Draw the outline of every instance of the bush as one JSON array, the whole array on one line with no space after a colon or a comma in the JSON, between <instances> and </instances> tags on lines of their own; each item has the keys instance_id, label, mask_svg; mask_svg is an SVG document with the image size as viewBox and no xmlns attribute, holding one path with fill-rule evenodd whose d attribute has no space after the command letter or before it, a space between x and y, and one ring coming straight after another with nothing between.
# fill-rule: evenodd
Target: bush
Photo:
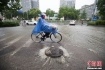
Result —
<instances>
[{"instance_id":1,"label":"bush","mask_svg":"<svg viewBox=\"0 0 105 70\"><path fill-rule=\"evenodd\" d=\"M88 25L105 25L105 20L96 20L98 21L94 21L88 22Z\"/></svg>"},{"instance_id":2,"label":"bush","mask_svg":"<svg viewBox=\"0 0 105 70\"><path fill-rule=\"evenodd\" d=\"M98 25L105 25L105 20L97 20L96 23Z\"/></svg>"},{"instance_id":3,"label":"bush","mask_svg":"<svg viewBox=\"0 0 105 70\"><path fill-rule=\"evenodd\" d=\"M19 26L19 23L17 22L10 22L6 21L4 22L0 22L0 27L8 27Z\"/></svg>"},{"instance_id":4,"label":"bush","mask_svg":"<svg viewBox=\"0 0 105 70\"><path fill-rule=\"evenodd\" d=\"M88 22L88 25L96 25L96 23L91 21L92 22Z\"/></svg>"}]
</instances>

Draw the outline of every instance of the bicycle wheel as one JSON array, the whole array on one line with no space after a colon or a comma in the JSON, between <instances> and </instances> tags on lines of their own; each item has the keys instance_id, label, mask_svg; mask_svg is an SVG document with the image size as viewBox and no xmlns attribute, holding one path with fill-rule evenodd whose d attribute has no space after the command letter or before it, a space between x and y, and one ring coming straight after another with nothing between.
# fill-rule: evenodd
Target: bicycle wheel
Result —
<instances>
[{"instance_id":1,"label":"bicycle wheel","mask_svg":"<svg viewBox=\"0 0 105 70\"><path fill-rule=\"evenodd\" d=\"M51 33L50 38L52 41L57 43L61 41L62 39L62 35L61 34L57 32L56 34Z\"/></svg>"},{"instance_id":2,"label":"bicycle wheel","mask_svg":"<svg viewBox=\"0 0 105 70\"><path fill-rule=\"evenodd\" d=\"M39 33L37 34L31 34L31 38L34 42L39 43L37 42L41 42L41 37L43 36Z\"/></svg>"}]
</instances>

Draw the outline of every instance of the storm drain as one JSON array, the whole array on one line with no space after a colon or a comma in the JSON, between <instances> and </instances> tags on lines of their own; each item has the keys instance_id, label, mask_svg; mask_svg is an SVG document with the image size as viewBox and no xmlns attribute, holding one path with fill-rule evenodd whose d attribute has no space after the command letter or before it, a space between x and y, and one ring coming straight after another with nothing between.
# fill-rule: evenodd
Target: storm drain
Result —
<instances>
[{"instance_id":1,"label":"storm drain","mask_svg":"<svg viewBox=\"0 0 105 70\"><path fill-rule=\"evenodd\" d=\"M44 47L44 48L40 50L39 55L41 58L42 59L46 59L46 62L42 65L44 66L48 61L49 63L50 59L53 59L60 63L65 63L65 58L70 56L69 55L69 54L66 49L61 46L60 47L56 47L52 46L53 47Z\"/></svg>"}]
</instances>

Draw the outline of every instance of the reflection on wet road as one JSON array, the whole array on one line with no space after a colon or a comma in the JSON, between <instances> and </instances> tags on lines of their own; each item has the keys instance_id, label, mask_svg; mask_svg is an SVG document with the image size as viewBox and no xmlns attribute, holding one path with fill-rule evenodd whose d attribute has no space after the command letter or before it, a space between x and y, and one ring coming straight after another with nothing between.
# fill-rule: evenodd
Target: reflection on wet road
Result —
<instances>
[{"instance_id":1,"label":"reflection on wet road","mask_svg":"<svg viewBox=\"0 0 105 70\"><path fill-rule=\"evenodd\" d=\"M29 70L87 70L88 65L87 64L88 61L102 61L102 69L105 70L105 34L105 27L87 26L83 25L85 26L78 25L74 26L64 25L58 25L59 30L58 30L62 35L63 38L61 42L59 43L54 43L49 39L46 40L46 41L39 43L35 43L30 39L31 32L34 26L28 26L24 27L20 26L18 27L14 27L0 28L0 70L24 70L22 69ZM38 56L40 49L41 49L45 47L50 47L52 46L59 47L61 46L65 48L68 52L70 56L69 58L65 59L67 61L63 64L56 63L54 59L51 60L50 64L46 63L47 64L43 66L43 65L45 62L45 61L40 59L39 54Z\"/></svg>"}]
</instances>

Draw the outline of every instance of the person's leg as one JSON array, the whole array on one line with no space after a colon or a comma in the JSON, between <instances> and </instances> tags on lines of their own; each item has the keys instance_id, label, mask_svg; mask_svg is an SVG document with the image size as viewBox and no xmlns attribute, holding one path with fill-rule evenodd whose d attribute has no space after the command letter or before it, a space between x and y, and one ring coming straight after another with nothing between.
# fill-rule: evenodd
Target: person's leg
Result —
<instances>
[{"instance_id":1,"label":"person's leg","mask_svg":"<svg viewBox=\"0 0 105 70\"><path fill-rule=\"evenodd\" d=\"M44 41L46 37L48 38L50 33L49 32L45 32L45 35L42 36L44 37L40 38Z\"/></svg>"},{"instance_id":2,"label":"person's leg","mask_svg":"<svg viewBox=\"0 0 105 70\"><path fill-rule=\"evenodd\" d=\"M50 32L47 32L45 35L48 39Z\"/></svg>"},{"instance_id":3,"label":"person's leg","mask_svg":"<svg viewBox=\"0 0 105 70\"><path fill-rule=\"evenodd\" d=\"M50 32L45 32L45 35L42 37L46 38L44 37L49 37Z\"/></svg>"}]
</instances>

